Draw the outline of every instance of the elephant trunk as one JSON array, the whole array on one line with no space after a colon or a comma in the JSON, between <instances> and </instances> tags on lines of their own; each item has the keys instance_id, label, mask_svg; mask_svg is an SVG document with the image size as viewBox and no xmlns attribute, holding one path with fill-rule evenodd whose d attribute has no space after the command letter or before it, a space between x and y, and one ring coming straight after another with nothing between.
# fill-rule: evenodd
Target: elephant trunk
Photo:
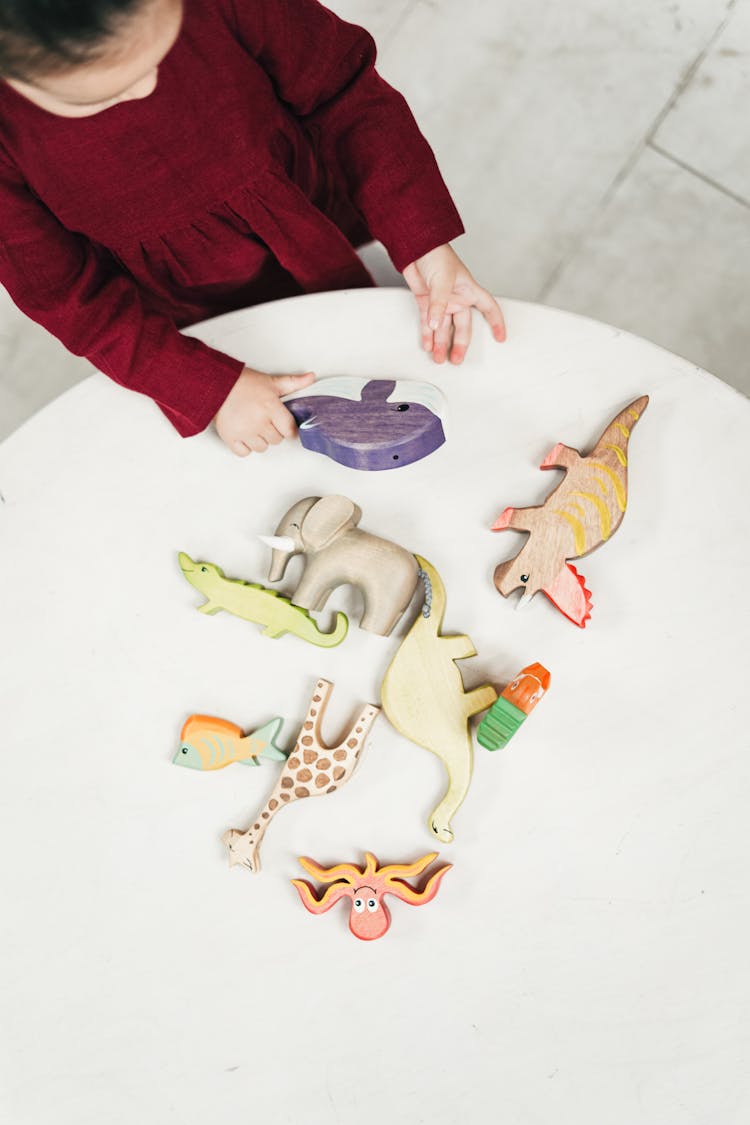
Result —
<instances>
[{"instance_id":1,"label":"elephant trunk","mask_svg":"<svg viewBox=\"0 0 750 1125\"><path fill-rule=\"evenodd\" d=\"M272 549L272 557L268 575L268 580L272 582L280 581L283 577L288 563L291 557L298 552L294 540L286 536L260 536L261 540Z\"/></svg>"}]
</instances>

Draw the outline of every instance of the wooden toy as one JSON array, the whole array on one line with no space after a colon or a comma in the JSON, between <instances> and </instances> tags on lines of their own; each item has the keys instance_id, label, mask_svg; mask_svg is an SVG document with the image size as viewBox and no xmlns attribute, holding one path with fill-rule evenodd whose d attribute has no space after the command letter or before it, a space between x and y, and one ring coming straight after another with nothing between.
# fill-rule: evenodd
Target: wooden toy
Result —
<instances>
[{"instance_id":1,"label":"wooden toy","mask_svg":"<svg viewBox=\"0 0 750 1125\"><path fill-rule=\"evenodd\" d=\"M261 537L273 550L268 581L280 581L290 559L304 553L306 561L304 573L291 597L293 603L313 612L323 609L331 592L338 586L346 583L359 587L364 597L364 609L360 624L362 629L387 637L407 607L418 583L418 570L415 557L397 544L359 530L357 526L361 518L361 509L345 496L330 495L323 497L308 497L295 503L282 519L273 537Z\"/></svg>"},{"instance_id":2,"label":"wooden toy","mask_svg":"<svg viewBox=\"0 0 750 1125\"><path fill-rule=\"evenodd\" d=\"M589 618L592 605L585 581L568 560L588 554L612 536L621 523L626 508L627 488L627 449L631 431L648 404L648 396L642 396L628 406L608 425L591 454L583 458L575 449L558 443L540 465L541 469L562 468L566 475L541 506L520 509L506 508L493 526L493 530L514 529L529 532L528 539L517 555L496 567L493 578L496 588L505 597L518 588L524 589L522 605L540 590L574 623L583 628Z\"/></svg>"},{"instance_id":3,"label":"wooden toy","mask_svg":"<svg viewBox=\"0 0 750 1125\"><path fill-rule=\"evenodd\" d=\"M436 895L443 877L452 865L448 864L435 870L420 891L404 880L420 874L437 858L437 853L431 853L410 864L393 864L381 867L373 854L366 851L364 868L346 862L326 869L307 857L300 857L299 862L306 871L320 882L329 886L318 898L313 887L307 880L298 879L290 880L298 892L303 905L312 914L323 914L344 897L352 899L348 927L357 938L367 941L382 937L390 927L392 917L384 900L387 894L392 894L408 904L418 906L430 902Z\"/></svg>"},{"instance_id":4,"label":"wooden toy","mask_svg":"<svg viewBox=\"0 0 750 1125\"><path fill-rule=\"evenodd\" d=\"M450 821L467 794L473 767L473 744L467 721L471 716L488 708L498 697L493 687L485 685L466 692L456 661L477 655L470 637L464 635L444 636L440 633L446 606L446 597L443 583L434 567L420 556L416 556L425 585L426 595L424 607L393 658L382 683L382 704L385 714L396 729L417 744L429 750L442 760L447 770L449 783L447 792L430 817L429 824L431 831L441 842L450 843L454 835Z\"/></svg>"},{"instance_id":5,"label":"wooden toy","mask_svg":"<svg viewBox=\"0 0 750 1125\"><path fill-rule=\"evenodd\" d=\"M266 804L250 828L244 831L230 829L221 837L230 852L230 865L240 864L252 872L260 871L259 846L270 821L280 809L298 799L321 796L332 793L346 784L356 769L365 740L380 710L377 706L366 705L346 735L336 747L328 747L323 743L320 731L323 716L333 688L331 682L321 679L317 684L294 749L286 760L276 784Z\"/></svg>"},{"instance_id":6,"label":"wooden toy","mask_svg":"<svg viewBox=\"0 0 750 1125\"><path fill-rule=\"evenodd\" d=\"M305 448L323 454L344 465L359 470L384 470L401 467L427 456L445 442L443 419L447 410L444 395L431 383L412 381L333 377L321 380L311 386L287 396L283 400L298 422L300 441Z\"/></svg>"},{"instance_id":7,"label":"wooden toy","mask_svg":"<svg viewBox=\"0 0 750 1125\"><path fill-rule=\"evenodd\" d=\"M482 719L477 729L477 740L484 747L493 751L505 746L548 690L551 678L548 670L537 662L524 668L506 688Z\"/></svg>"},{"instance_id":8,"label":"wooden toy","mask_svg":"<svg viewBox=\"0 0 750 1125\"><path fill-rule=\"evenodd\" d=\"M286 761L286 754L274 744L283 722L282 718L275 718L245 737L241 728L226 720L210 716L195 714L189 717L182 728L179 747L173 759L174 764L197 770L216 770L237 762L246 765L260 765L258 758L280 761Z\"/></svg>"},{"instance_id":9,"label":"wooden toy","mask_svg":"<svg viewBox=\"0 0 750 1125\"><path fill-rule=\"evenodd\" d=\"M227 579L219 566L206 562L196 562L182 551L178 556L182 572L187 581L208 599L199 608L200 612L211 615L223 610L250 622L264 626L263 635L275 639L288 632L319 647L333 647L341 643L347 634L348 620L343 613L338 612L334 629L328 633L322 632L307 610L295 605L276 591L238 579Z\"/></svg>"}]
</instances>

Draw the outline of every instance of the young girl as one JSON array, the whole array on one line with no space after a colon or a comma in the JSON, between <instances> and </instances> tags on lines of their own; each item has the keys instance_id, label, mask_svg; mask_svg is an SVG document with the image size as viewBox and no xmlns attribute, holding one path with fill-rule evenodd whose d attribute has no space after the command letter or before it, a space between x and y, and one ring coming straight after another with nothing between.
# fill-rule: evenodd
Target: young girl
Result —
<instances>
[{"instance_id":1,"label":"young girl","mask_svg":"<svg viewBox=\"0 0 750 1125\"><path fill-rule=\"evenodd\" d=\"M461 362L469 343L472 305L484 314L497 340L504 339L503 314L447 244L464 230L428 146L404 101L374 70L375 45L366 31L338 19L315 0L0 0L0 279L19 308L120 384L153 398L183 437L203 430L211 421L233 452L262 451L295 432L294 420L279 397L308 384L314 375L267 375L179 333L178 328L235 308L294 294L373 284L353 248L373 238L381 239L420 304L423 346L439 361Z\"/></svg>"}]
</instances>

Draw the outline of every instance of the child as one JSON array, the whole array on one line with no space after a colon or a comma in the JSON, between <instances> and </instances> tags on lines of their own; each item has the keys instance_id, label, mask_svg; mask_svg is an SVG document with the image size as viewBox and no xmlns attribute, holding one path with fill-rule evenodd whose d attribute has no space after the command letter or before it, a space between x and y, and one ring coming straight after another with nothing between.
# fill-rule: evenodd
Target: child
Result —
<instances>
[{"instance_id":1,"label":"child","mask_svg":"<svg viewBox=\"0 0 750 1125\"><path fill-rule=\"evenodd\" d=\"M314 0L0 0L0 280L20 308L118 383L152 397L183 436L198 433L214 420L220 437L239 455L263 450L295 432L294 420L278 397L309 384L313 374L269 376L179 333L177 328L232 309L293 294L373 284L353 248L374 237L382 241L418 300L424 346L437 362L461 362L469 343L472 305L484 314L497 340L505 338L502 313L447 244L464 230L431 153L405 102L374 70L375 46L366 31L342 21Z\"/></svg>"}]
</instances>

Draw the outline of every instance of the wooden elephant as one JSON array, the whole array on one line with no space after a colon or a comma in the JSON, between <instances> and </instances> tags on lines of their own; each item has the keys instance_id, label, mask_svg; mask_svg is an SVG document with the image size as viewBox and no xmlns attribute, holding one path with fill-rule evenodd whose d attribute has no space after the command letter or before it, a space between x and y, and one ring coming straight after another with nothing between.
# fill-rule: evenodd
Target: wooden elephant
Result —
<instances>
[{"instance_id":1,"label":"wooden elephant","mask_svg":"<svg viewBox=\"0 0 750 1125\"><path fill-rule=\"evenodd\" d=\"M294 555L305 554L306 564L301 580L290 598L295 604L310 611L322 610L330 594L339 585L350 584L360 588L364 598L364 610L360 623L363 629L384 636L389 635L409 604L418 582L418 565L413 554L394 543L357 529L362 513L357 505L344 496L332 495L323 497L307 497L294 504L280 522L273 537L260 537L274 550L268 580L275 582L282 579L289 561Z\"/></svg>"}]
</instances>

